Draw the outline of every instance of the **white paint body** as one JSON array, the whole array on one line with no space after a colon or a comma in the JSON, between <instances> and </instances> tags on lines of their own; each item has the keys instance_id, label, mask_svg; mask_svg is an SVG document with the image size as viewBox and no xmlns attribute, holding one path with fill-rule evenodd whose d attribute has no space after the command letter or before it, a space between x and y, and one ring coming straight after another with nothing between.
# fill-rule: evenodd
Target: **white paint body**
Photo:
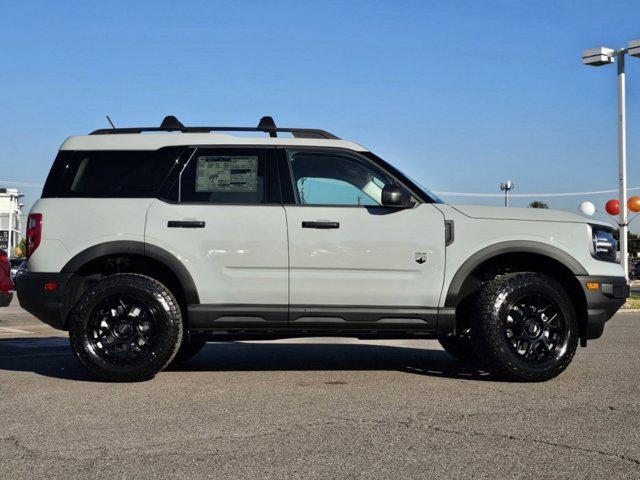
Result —
<instances>
[{"instance_id":1,"label":"white paint body","mask_svg":"<svg viewBox=\"0 0 640 480\"><path fill-rule=\"evenodd\" d=\"M197 287L201 303L208 304L263 304L286 305L288 301L288 248L285 209L281 206L205 205L171 204L155 199L148 213L145 241L161 248L176 256L185 266L191 275ZM178 228L166 228L169 220L196 220L205 222L205 228L198 229Z\"/></svg>"},{"instance_id":2,"label":"white paint body","mask_svg":"<svg viewBox=\"0 0 640 480\"><path fill-rule=\"evenodd\" d=\"M290 286L290 301L292 305L422 306L434 306L438 303L444 271L444 215L431 204L423 204L416 207L381 215L371 214L368 209L357 207L330 207L286 206L289 229ZM303 221L335 221L340 223L340 229L321 230L300 228ZM423 254L427 262L420 264L415 261L415 253Z\"/></svg>"},{"instance_id":3,"label":"white paint body","mask_svg":"<svg viewBox=\"0 0 640 480\"><path fill-rule=\"evenodd\" d=\"M590 253L591 237L589 223L599 223L574 214L547 210L495 207L451 206L443 204L423 204L385 214L375 214L365 207L267 206L171 204L153 199L48 198L37 201L30 212L43 214L42 242L29 261L29 270L36 272L59 272L68 261L87 248L103 243L126 240L156 245L170 253L184 265L194 280L202 304L414 306L433 307L442 306L451 280L464 262L485 247L512 240L526 240L556 247L577 261L590 275L623 276L624 272L619 264L596 260ZM356 143L334 140L275 138L249 139L213 134L160 134L156 135L110 135L69 138L62 149L155 149L169 145L282 145L329 146L356 151L367 151ZM203 229L168 229L169 220L198 220L207 223ZM339 221L340 229L301 229L302 221ZM455 240L445 247L445 220L454 220ZM426 262L416 263L417 255L422 255Z\"/></svg>"}]
</instances>

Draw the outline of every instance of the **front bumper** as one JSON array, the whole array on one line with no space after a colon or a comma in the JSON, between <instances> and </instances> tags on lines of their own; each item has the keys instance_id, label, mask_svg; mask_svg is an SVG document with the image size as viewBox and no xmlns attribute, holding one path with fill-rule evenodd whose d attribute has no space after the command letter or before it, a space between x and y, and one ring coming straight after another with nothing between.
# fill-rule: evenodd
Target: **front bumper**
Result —
<instances>
[{"instance_id":1,"label":"front bumper","mask_svg":"<svg viewBox=\"0 0 640 480\"><path fill-rule=\"evenodd\" d=\"M68 273L44 273L26 272L16 277L15 281L17 294L21 307L45 323L57 329L66 330L66 322L71 307L70 296L70 282L74 274ZM54 290L45 290L45 283L56 283L58 287Z\"/></svg>"},{"instance_id":2,"label":"front bumper","mask_svg":"<svg viewBox=\"0 0 640 480\"><path fill-rule=\"evenodd\" d=\"M586 298L587 318L581 333L581 337L586 340L599 338L603 332L605 323L610 319L625 302L630 295L630 287L624 277L596 276L579 276L579 280ZM587 288L587 283L599 283L599 288L595 290L591 290Z\"/></svg>"}]
</instances>

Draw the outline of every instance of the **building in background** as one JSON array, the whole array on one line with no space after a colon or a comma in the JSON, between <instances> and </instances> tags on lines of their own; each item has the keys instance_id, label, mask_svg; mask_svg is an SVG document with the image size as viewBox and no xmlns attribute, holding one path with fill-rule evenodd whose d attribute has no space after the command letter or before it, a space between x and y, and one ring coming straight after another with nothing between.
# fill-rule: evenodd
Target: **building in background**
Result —
<instances>
[{"instance_id":1,"label":"building in background","mask_svg":"<svg viewBox=\"0 0 640 480\"><path fill-rule=\"evenodd\" d=\"M19 203L19 199L24 195L16 189L8 188L0 188L0 248L9 252L9 256L12 256L12 252L19 243L21 239L23 226L22 209L23 205Z\"/></svg>"}]
</instances>

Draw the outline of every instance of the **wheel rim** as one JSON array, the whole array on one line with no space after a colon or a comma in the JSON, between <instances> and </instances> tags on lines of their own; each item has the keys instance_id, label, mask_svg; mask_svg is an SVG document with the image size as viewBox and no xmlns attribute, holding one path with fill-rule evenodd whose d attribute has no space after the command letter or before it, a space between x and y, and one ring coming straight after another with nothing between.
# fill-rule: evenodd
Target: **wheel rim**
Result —
<instances>
[{"instance_id":1,"label":"wheel rim","mask_svg":"<svg viewBox=\"0 0 640 480\"><path fill-rule=\"evenodd\" d=\"M566 349L569 335L569 328L568 323L559 306L555 301L542 294L532 294L523 296L511 304L508 310L504 327L504 334L511 351L519 358L529 363L543 363L561 356Z\"/></svg>"},{"instance_id":2,"label":"wheel rim","mask_svg":"<svg viewBox=\"0 0 640 480\"><path fill-rule=\"evenodd\" d=\"M121 365L129 365L137 363L145 359L151 354L157 335L157 325L155 319L155 309L140 299L127 295L112 295L100 301L92 311L88 325L88 337L90 345L97 355L110 364Z\"/></svg>"}]
</instances>

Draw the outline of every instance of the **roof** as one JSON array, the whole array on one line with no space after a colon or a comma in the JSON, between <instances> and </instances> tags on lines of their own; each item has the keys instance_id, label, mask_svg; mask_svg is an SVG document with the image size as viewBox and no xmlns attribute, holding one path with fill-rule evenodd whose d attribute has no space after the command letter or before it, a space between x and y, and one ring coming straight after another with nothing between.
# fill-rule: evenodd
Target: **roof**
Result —
<instances>
[{"instance_id":1,"label":"roof","mask_svg":"<svg viewBox=\"0 0 640 480\"><path fill-rule=\"evenodd\" d=\"M358 151L368 151L361 146L352 142L344 141L329 132L318 129L277 127L272 117L262 117L257 127L216 127L196 126L186 127L174 116L166 116L159 127L138 127L116 128L107 115L107 119L113 128L96 130L89 135L68 137L59 150L154 150L168 146L191 145L259 145L316 146L342 148ZM270 137L240 137L218 132L255 132L261 134L267 133ZM289 133L292 137L278 137L278 133Z\"/></svg>"},{"instance_id":2,"label":"roof","mask_svg":"<svg viewBox=\"0 0 640 480\"><path fill-rule=\"evenodd\" d=\"M271 145L294 146L308 146L342 148L366 153L367 149L356 143L343 140L308 138L266 137L249 137L210 133L142 133L138 134L117 134L72 136L66 139L59 150L155 150L167 146L196 145L250 145L267 146Z\"/></svg>"}]
</instances>

